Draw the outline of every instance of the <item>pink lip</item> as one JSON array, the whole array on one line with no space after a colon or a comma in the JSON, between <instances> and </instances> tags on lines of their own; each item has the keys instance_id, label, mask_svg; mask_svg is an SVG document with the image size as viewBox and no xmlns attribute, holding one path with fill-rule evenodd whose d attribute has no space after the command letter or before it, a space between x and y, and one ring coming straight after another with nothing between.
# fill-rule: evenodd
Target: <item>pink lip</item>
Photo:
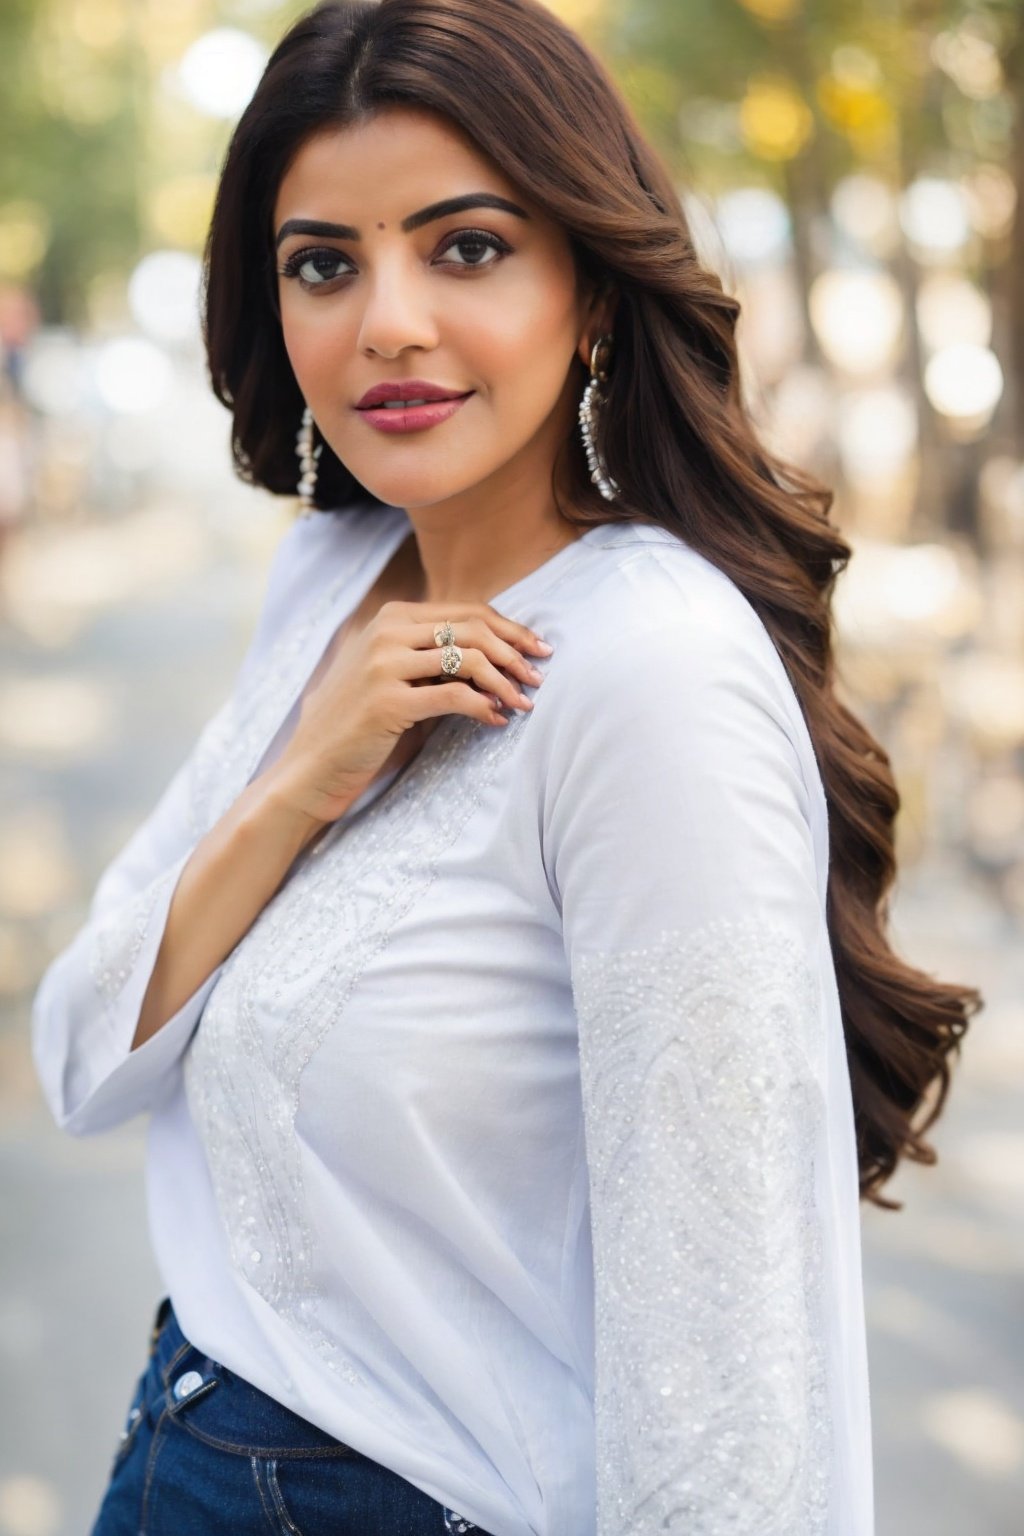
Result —
<instances>
[{"instance_id":1,"label":"pink lip","mask_svg":"<svg viewBox=\"0 0 1024 1536\"><path fill-rule=\"evenodd\" d=\"M460 397L468 392L420 379L409 379L398 381L383 381L368 388L357 404L357 409L373 407L385 402L423 400L428 401L447 400Z\"/></svg>"},{"instance_id":2,"label":"pink lip","mask_svg":"<svg viewBox=\"0 0 1024 1536\"><path fill-rule=\"evenodd\" d=\"M455 414L471 397L471 393L460 397L434 401L419 406L401 407L358 408L358 415L370 425L383 432L394 434L413 432L439 424Z\"/></svg>"}]
</instances>

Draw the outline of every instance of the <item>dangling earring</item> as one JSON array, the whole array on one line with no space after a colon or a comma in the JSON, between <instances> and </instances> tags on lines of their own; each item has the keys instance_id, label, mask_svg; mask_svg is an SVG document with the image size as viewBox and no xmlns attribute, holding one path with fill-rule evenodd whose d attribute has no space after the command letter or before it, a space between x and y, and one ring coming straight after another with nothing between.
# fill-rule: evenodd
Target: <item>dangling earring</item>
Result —
<instances>
[{"instance_id":1,"label":"dangling earring","mask_svg":"<svg viewBox=\"0 0 1024 1536\"><path fill-rule=\"evenodd\" d=\"M580 404L579 415L580 426L592 479L606 500L614 500L621 490L609 476L596 444L596 435L599 411L604 402L604 395L600 386L608 380L607 368L614 339L609 335L601 337L594 345L590 359L591 377Z\"/></svg>"},{"instance_id":2,"label":"dangling earring","mask_svg":"<svg viewBox=\"0 0 1024 1536\"><path fill-rule=\"evenodd\" d=\"M298 483L298 490L300 501L300 516L309 516L316 510L313 500L316 486L318 462L322 452L323 443L313 448L314 426L311 408L307 405L304 410L301 424L296 440L296 449L300 464L300 475Z\"/></svg>"}]
</instances>

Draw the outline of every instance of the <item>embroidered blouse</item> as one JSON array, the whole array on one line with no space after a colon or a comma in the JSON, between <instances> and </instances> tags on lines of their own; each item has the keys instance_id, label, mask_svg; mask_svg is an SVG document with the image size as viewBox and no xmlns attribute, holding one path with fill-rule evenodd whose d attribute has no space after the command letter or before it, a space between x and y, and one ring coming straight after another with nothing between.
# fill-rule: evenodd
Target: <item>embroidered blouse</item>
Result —
<instances>
[{"instance_id":1,"label":"embroidered blouse","mask_svg":"<svg viewBox=\"0 0 1024 1536\"><path fill-rule=\"evenodd\" d=\"M101 876L80 932L42 975L31 1014L36 1066L56 1122L73 1135L94 1134L147 1111L147 1190L155 1258L186 1335L208 1355L495 1536L872 1536L872 1462L854 1120L827 918L828 812L811 740L781 659L755 610L725 573L665 529L615 523L590 530L489 601L552 643L533 711L515 711L504 728L445 715L414 759L376 783L303 855L231 953L151 1039L129 1050L176 884L194 846L289 738L303 689L333 636L412 529L404 508L365 504L296 520L279 540L254 636L233 686L148 817Z\"/></svg>"}]
</instances>

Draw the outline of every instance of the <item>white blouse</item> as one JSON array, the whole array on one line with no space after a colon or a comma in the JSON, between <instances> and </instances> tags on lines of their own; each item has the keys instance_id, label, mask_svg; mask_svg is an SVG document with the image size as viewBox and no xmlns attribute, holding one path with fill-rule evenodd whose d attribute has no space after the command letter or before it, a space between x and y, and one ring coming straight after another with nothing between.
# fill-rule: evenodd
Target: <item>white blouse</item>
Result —
<instances>
[{"instance_id":1,"label":"white blouse","mask_svg":"<svg viewBox=\"0 0 1024 1536\"><path fill-rule=\"evenodd\" d=\"M93 1134L148 1111L147 1182L155 1257L185 1333L202 1351L495 1536L872 1536L871 1436L852 1103L826 912L827 807L809 734L779 655L751 604L716 566L664 529L610 524L590 530L490 601L554 645L532 712L515 710L503 728L445 715L414 759L367 792L304 854L232 952L155 1036L129 1050L177 880L195 845L291 735L301 694L331 639L412 529L404 509L366 504L296 520L278 544L257 629L235 684L151 814L101 876L84 927L44 973L32 1008L35 1063L54 1117L72 1135Z\"/></svg>"}]
</instances>

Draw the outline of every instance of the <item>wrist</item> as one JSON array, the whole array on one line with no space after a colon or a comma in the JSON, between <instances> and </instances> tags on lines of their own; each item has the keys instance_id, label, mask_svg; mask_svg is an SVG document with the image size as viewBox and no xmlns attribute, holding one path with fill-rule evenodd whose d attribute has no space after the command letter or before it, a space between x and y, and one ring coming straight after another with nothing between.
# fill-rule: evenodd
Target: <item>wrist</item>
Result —
<instances>
[{"instance_id":1,"label":"wrist","mask_svg":"<svg viewBox=\"0 0 1024 1536\"><path fill-rule=\"evenodd\" d=\"M303 799L301 792L287 772L275 764L246 788L244 795L248 802L244 807L243 813L246 819L266 827L272 827L281 840L294 847L295 853L299 852L322 831L327 822L317 815Z\"/></svg>"}]
</instances>

